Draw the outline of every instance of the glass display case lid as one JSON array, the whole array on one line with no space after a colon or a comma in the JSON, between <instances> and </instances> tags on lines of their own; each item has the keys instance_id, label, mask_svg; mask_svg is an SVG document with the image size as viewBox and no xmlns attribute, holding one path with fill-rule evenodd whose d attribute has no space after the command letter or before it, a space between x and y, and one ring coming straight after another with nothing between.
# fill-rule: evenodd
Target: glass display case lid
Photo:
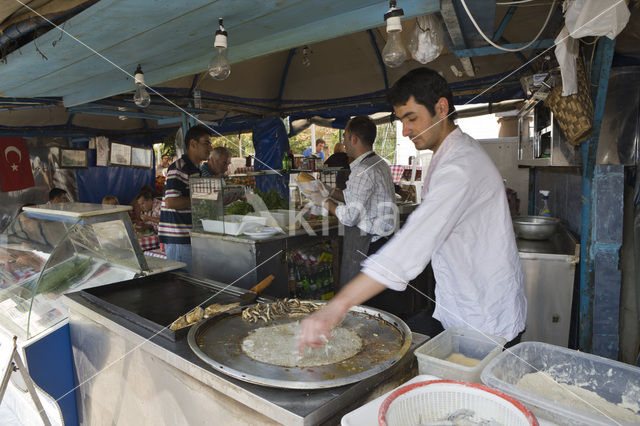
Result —
<instances>
[{"instance_id":1,"label":"glass display case lid","mask_svg":"<svg viewBox=\"0 0 640 426\"><path fill-rule=\"evenodd\" d=\"M0 325L23 340L33 338L68 318L68 312L60 297L63 293L134 278L149 269L136 239L127 211L130 206L107 206L79 203L65 203L63 204L25 207L0 236Z\"/></svg>"}]
</instances>

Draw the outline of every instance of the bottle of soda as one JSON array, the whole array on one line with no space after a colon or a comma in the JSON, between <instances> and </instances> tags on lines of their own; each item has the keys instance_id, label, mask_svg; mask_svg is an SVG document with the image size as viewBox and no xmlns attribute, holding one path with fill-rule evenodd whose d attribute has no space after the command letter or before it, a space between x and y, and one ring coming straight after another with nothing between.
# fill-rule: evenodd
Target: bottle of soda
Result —
<instances>
[{"instance_id":1,"label":"bottle of soda","mask_svg":"<svg viewBox=\"0 0 640 426\"><path fill-rule=\"evenodd\" d=\"M292 150L290 150L288 151L289 167L291 169L296 169L295 157L294 156Z\"/></svg>"},{"instance_id":2,"label":"bottle of soda","mask_svg":"<svg viewBox=\"0 0 640 426\"><path fill-rule=\"evenodd\" d=\"M290 259L288 263L288 275L289 297L291 298L295 298L296 296L297 285L295 273L295 265L293 261L293 259Z\"/></svg>"},{"instance_id":3,"label":"bottle of soda","mask_svg":"<svg viewBox=\"0 0 640 426\"><path fill-rule=\"evenodd\" d=\"M291 167L289 161L288 153L286 152L285 152L282 159L282 170L285 171L289 171Z\"/></svg>"}]
</instances>

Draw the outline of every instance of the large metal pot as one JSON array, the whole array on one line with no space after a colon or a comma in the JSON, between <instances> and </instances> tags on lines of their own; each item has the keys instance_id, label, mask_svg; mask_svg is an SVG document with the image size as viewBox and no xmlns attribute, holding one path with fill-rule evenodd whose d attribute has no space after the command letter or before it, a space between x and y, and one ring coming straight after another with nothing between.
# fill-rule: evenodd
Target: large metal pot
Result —
<instances>
[{"instance_id":1,"label":"large metal pot","mask_svg":"<svg viewBox=\"0 0 640 426\"><path fill-rule=\"evenodd\" d=\"M540 216L521 216L513 219L514 228L516 235L520 238L532 240L545 240L551 238L555 233L560 220L555 218Z\"/></svg>"}]
</instances>

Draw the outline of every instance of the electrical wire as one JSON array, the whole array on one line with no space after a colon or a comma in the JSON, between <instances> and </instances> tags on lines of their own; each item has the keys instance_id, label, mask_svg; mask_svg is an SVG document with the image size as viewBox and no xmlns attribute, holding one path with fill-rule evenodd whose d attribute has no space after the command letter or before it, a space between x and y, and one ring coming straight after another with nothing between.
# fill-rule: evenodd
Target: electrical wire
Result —
<instances>
[{"instance_id":1,"label":"electrical wire","mask_svg":"<svg viewBox=\"0 0 640 426\"><path fill-rule=\"evenodd\" d=\"M468 8L465 0L460 0L462 5L471 21L476 29L479 33L489 44L498 49L507 52L517 52L525 50L538 40L541 35L545 29L556 6L557 0L553 1L546 19L542 27L536 36L531 42L524 46L520 48L514 49L507 48L500 46L495 43L489 38L486 35L480 28L478 24L470 12Z\"/></svg>"},{"instance_id":2,"label":"electrical wire","mask_svg":"<svg viewBox=\"0 0 640 426\"><path fill-rule=\"evenodd\" d=\"M507 6L523 4L531 2L535 0L514 0L516 1L504 2L496 2L496 5L503 6Z\"/></svg>"}]
</instances>

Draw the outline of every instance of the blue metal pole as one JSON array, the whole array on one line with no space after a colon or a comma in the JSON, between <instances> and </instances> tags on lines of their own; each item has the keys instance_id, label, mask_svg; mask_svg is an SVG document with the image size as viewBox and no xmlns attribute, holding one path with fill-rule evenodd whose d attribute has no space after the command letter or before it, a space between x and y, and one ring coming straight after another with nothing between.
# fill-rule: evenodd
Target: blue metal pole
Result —
<instances>
[{"instance_id":1,"label":"blue metal pole","mask_svg":"<svg viewBox=\"0 0 640 426\"><path fill-rule=\"evenodd\" d=\"M583 162L582 179L582 199L580 273L579 328L579 349L588 352L592 352L593 324L593 308L595 283L594 278L594 258L593 241L594 237L593 190L593 183L599 134L603 115L610 70L614 52L615 41L602 36L597 45L594 65L591 71L591 81L597 84L596 88L592 90L591 97L594 103L594 117L591 137L582 144L582 158Z\"/></svg>"},{"instance_id":2,"label":"blue metal pole","mask_svg":"<svg viewBox=\"0 0 640 426\"><path fill-rule=\"evenodd\" d=\"M536 215L535 208L536 192L535 188L536 168L534 167L529 167L529 188L528 215Z\"/></svg>"},{"instance_id":3,"label":"blue metal pole","mask_svg":"<svg viewBox=\"0 0 640 426\"><path fill-rule=\"evenodd\" d=\"M386 67L382 58L381 53L374 35L373 30L367 30L370 40L370 41L375 53L382 73L385 86L385 90L389 88L389 82Z\"/></svg>"},{"instance_id":4,"label":"blue metal pole","mask_svg":"<svg viewBox=\"0 0 640 426\"><path fill-rule=\"evenodd\" d=\"M285 87L288 74L293 57L296 53L296 49L290 49L281 78L281 80L278 95L278 100L277 102L280 106Z\"/></svg>"},{"instance_id":5,"label":"blue metal pole","mask_svg":"<svg viewBox=\"0 0 640 426\"><path fill-rule=\"evenodd\" d=\"M516 6L510 6L507 10L498 27L494 33L493 40L494 42L498 42L505 30L507 25L513 16L517 8Z\"/></svg>"}]
</instances>

